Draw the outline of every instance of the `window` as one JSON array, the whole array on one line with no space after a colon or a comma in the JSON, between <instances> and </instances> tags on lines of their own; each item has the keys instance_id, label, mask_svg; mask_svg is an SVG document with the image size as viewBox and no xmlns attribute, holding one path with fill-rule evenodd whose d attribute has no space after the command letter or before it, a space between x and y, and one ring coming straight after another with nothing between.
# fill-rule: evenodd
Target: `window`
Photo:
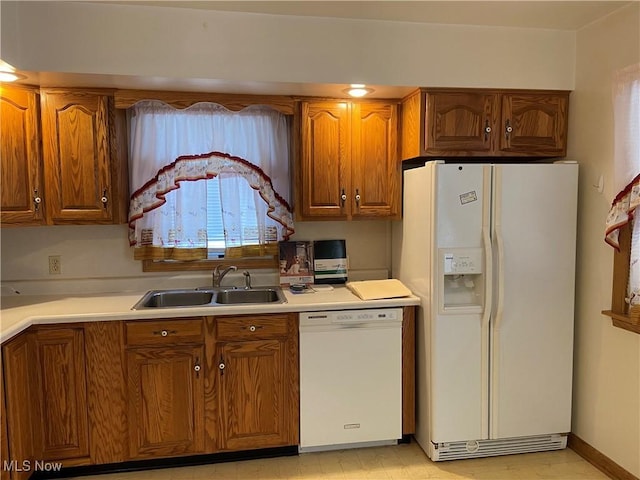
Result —
<instances>
[{"instance_id":1,"label":"window","mask_svg":"<svg viewBox=\"0 0 640 480\"><path fill-rule=\"evenodd\" d=\"M222 200L220 190L220 179L217 177L212 179L206 180L207 230L207 247L209 251L208 258L221 258L225 252L225 242ZM246 233L244 237L244 245L258 245L260 242L258 219L255 209L252 208L253 198L253 192L247 183L246 185L241 184L238 188L248 190L238 195L239 209L244 218L242 223ZM277 233L272 229L267 236L267 241L276 241Z\"/></svg>"},{"instance_id":2,"label":"window","mask_svg":"<svg viewBox=\"0 0 640 480\"><path fill-rule=\"evenodd\" d=\"M135 247L135 258L149 260L168 260L179 261L211 258L222 254L243 257L277 253L277 241L287 239L293 232L292 212L287 199L290 191L289 160L289 122L286 116L268 107L254 106L234 113L217 104L199 103L185 109L177 109L158 101L143 101L130 108L130 162L132 195L129 214L130 244Z\"/></svg>"},{"instance_id":3,"label":"window","mask_svg":"<svg viewBox=\"0 0 640 480\"><path fill-rule=\"evenodd\" d=\"M605 240L615 248L612 296L611 311L604 312L613 318L614 325L640 333L640 321L636 321L630 311L640 307L640 63L616 72L614 82L614 167L616 188L619 192L614 199L607 219Z\"/></svg>"}]
</instances>

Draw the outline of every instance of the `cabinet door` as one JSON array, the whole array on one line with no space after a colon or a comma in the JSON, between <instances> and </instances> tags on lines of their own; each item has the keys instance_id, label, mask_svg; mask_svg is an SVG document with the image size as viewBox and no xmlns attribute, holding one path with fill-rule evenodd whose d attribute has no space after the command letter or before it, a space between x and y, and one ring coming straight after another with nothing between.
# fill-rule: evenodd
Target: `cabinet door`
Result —
<instances>
[{"instance_id":1,"label":"cabinet door","mask_svg":"<svg viewBox=\"0 0 640 480\"><path fill-rule=\"evenodd\" d=\"M271 339L222 344L218 347L219 370L221 429L221 450L239 450L288 445L287 416L295 412L289 412L285 387L285 339Z\"/></svg>"},{"instance_id":2,"label":"cabinet door","mask_svg":"<svg viewBox=\"0 0 640 480\"><path fill-rule=\"evenodd\" d=\"M494 148L493 135L493 126L498 113L497 104L497 95L493 93L473 92L428 92L426 99L425 144L424 153L428 155L459 156L490 155Z\"/></svg>"},{"instance_id":3,"label":"cabinet door","mask_svg":"<svg viewBox=\"0 0 640 480\"><path fill-rule=\"evenodd\" d=\"M309 220L318 217L345 219L350 212L347 196L351 189L349 166L351 146L349 106L348 102L302 102L301 161L298 183L301 190L302 211L300 216Z\"/></svg>"},{"instance_id":4,"label":"cabinet door","mask_svg":"<svg viewBox=\"0 0 640 480\"><path fill-rule=\"evenodd\" d=\"M92 321L86 323L84 327L87 375L87 403L89 419L89 440L91 461L95 464L120 463L129 459L128 432L126 364L123 341L123 321Z\"/></svg>"},{"instance_id":5,"label":"cabinet door","mask_svg":"<svg viewBox=\"0 0 640 480\"><path fill-rule=\"evenodd\" d=\"M11 434L8 440L8 450L10 458L2 457L10 461L8 467L11 471L11 479L16 480L28 479L32 473L26 466L33 465L36 458L41 458L36 452L34 436L37 432L38 419L34 413L35 407L34 401L36 389L32 369L34 354L31 334L24 333L4 344L2 348L4 375L3 392L6 396L7 428Z\"/></svg>"},{"instance_id":6,"label":"cabinet door","mask_svg":"<svg viewBox=\"0 0 640 480\"><path fill-rule=\"evenodd\" d=\"M35 334L36 354L36 371L39 393L39 422L41 433L41 457L48 460L87 457L89 453L84 338L83 329L42 329Z\"/></svg>"},{"instance_id":7,"label":"cabinet door","mask_svg":"<svg viewBox=\"0 0 640 480\"><path fill-rule=\"evenodd\" d=\"M359 103L352 106L352 178L349 198L353 217L391 217L399 214L401 168L397 156L397 106L393 104L369 103Z\"/></svg>"},{"instance_id":8,"label":"cabinet door","mask_svg":"<svg viewBox=\"0 0 640 480\"><path fill-rule=\"evenodd\" d=\"M0 157L1 161L0 180L0 221L4 224L38 224L43 222L42 187L39 118L39 100L37 92L17 87L8 87L4 85L0 91Z\"/></svg>"},{"instance_id":9,"label":"cabinet door","mask_svg":"<svg viewBox=\"0 0 640 480\"><path fill-rule=\"evenodd\" d=\"M502 97L502 117L500 137L500 149L511 154L525 154L529 156L566 156L567 117L569 94L565 92L555 94L551 93L532 94L522 93L505 93Z\"/></svg>"},{"instance_id":10,"label":"cabinet door","mask_svg":"<svg viewBox=\"0 0 640 480\"><path fill-rule=\"evenodd\" d=\"M204 376L201 370L201 362L203 358L203 346L164 346L160 348L139 348L128 351L127 356L129 411L129 437L131 458L159 457L201 453L204 449L204 391L203 382Z\"/></svg>"},{"instance_id":11,"label":"cabinet door","mask_svg":"<svg viewBox=\"0 0 640 480\"><path fill-rule=\"evenodd\" d=\"M9 456L7 422L7 413L5 401L4 377L2 369L2 355L0 355L0 424L0 471L0 480L10 480L10 470L4 467L9 464Z\"/></svg>"},{"instance_id":12,"label":"cabinet door","mask_svg":"<svg viewBox=\"0 0 640 480\"><path fill-rule=\"evenodd\" d=\"M111 172L110 119L110 102L108 96L91 93L46 91L42 92L42 115L43 149L47 206L47 216L51 223L110 223L113 218L113 203L118 199L112 198Z\"/></svg>"}]
</instances>

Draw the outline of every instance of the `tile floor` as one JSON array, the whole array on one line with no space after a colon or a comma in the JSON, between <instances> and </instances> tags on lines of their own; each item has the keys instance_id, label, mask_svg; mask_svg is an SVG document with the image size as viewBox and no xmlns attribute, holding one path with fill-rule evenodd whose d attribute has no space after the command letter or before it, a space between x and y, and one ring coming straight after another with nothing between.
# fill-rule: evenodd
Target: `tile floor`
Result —
<instances>
[{"instance_id":1,"label":"tile floor","mask_svg":"<svg viewBox=\"0 0 640 480\"><path fill-rule=\"evenodd\" d=\"M201 466L172 468L139 472L77 477L86 480L260 480L301 479L358 480L362 479L377 480L420 480L451 479L504 480L536 480L540 479L575 480L592 480L609 478L570 449L558 451L434 463L429 460L416 442L399 445L303 454L296 456L223 463Z\"/></svg>"}]
</instances>

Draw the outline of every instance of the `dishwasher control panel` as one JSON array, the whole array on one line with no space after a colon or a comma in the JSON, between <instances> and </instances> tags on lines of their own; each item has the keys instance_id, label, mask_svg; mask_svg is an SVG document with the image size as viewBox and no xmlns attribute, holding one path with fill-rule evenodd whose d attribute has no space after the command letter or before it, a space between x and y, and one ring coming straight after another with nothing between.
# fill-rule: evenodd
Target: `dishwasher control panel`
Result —
<instances>
[{"instance_id":1,"label":"dishwasher control panel","mask_svg":"<svg viewBox=\"0 0 640 480\"><path fill-rule=\"evenodd\" d=\"M300 313L300 322L301 326L308 325L358 323L393 322L402 322L402 308L386 308L384 309L350 310L311 312Z\"/></svg>"}]
</instances>

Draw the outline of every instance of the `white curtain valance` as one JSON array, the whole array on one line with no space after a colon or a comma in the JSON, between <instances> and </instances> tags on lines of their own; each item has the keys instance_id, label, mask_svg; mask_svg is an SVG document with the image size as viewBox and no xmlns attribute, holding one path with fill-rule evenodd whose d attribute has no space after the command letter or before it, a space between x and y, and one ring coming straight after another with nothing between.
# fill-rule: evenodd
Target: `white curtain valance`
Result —
<instances>
[{"instance_id":1,"label":"white curtain valance","mask_svg":"<svg viewBox=\"0 0 640 480\"><path fill-rule=\"evenodd\" d=\"M616 195L606 220L605 231L605 241L619 251L619 231L624 225L631 224L631 244L629 254L629 275L627 285L627 302L631 304L636 303L640 300L640 163L640 64L636 64L615 72L613 82L614 124L614 183Z\"/></svg>"},{"instance_id":2,"label":"white curtain valance","mask_svg":"<svg viewBox=\"0 0 640 480\"><path fill-rule=\"evenodd\" d=\"M249 252L256 251L253 247L287 239L294 232L291 206L288 200L290 191L289 158L289 126L286 116L268 107L254 106L235 113L217 104L199 103L185 109L178 109L158 101L140 102L130 109L131 128L130 155L130 182L133 193L130 200L129 223L129 242L136 247L136 258L170 258L183 259L202 258L207 255L209 219L207 210L212 198L218 200L216 209L224 227L224 243L228 254L232 247L244 247ZM219 188L213 197L206 180L217 178ZM216 236L221 233L221 228L215 227Z\"/></svg>"},{"instance_id":3,"label":"white curtain valance","mask_svg":"<svg viewBox=\"0 0 640 480\"><path fill-rule=\"evenodd\" d=\"M613 83L614 132L614 186L616 195L612 203L605 225L605 241L618 250L619 246L618 239L619 229L633 219L635 209L638 205L640 169L640 64L636 64L614 72Z\"/></svg>"},{"instance_id":4,"label":"white curtain valance","mask_svg":"<svg viewBox=\"0 0 640 480\"><path fill-rule=\"evenodd\" d=\"M619 234L619 229L634 219L634 213L640 205L640 173L617 195L613 202L606 220L606 226L605 241L614 248L619 251L619 244L618 240Z\"/></svg>"},{"instance_id":5,"label":"white curtain valance","mask_svg":"<svg viewBox=\"0 0 640 480\"><path fill-rule=\"evenodd\" d=\"M135 235L135 221L142 218L144 214L166 203L166 194L181 187L181 182L210 179L219 176L231 175L240 177L247 181L250 187L258 192L260 196L268 206L267 215L284 227L283 239L288 239L294 232L291 209L287 201L274 190L271 179L258 167L243 159L219 152L212 152L206 154L180 157L173 163L165 167L151 180L140 189L131 195L129 218L130 234L130 245L152 245L151 238L138 242ZM206 248L206 232L199 239L199 243L192 246ZM229 238L234 244L238 241L234 238ZM278 241L274 238L270 241Z\"/></svg>"}]
</instances>

